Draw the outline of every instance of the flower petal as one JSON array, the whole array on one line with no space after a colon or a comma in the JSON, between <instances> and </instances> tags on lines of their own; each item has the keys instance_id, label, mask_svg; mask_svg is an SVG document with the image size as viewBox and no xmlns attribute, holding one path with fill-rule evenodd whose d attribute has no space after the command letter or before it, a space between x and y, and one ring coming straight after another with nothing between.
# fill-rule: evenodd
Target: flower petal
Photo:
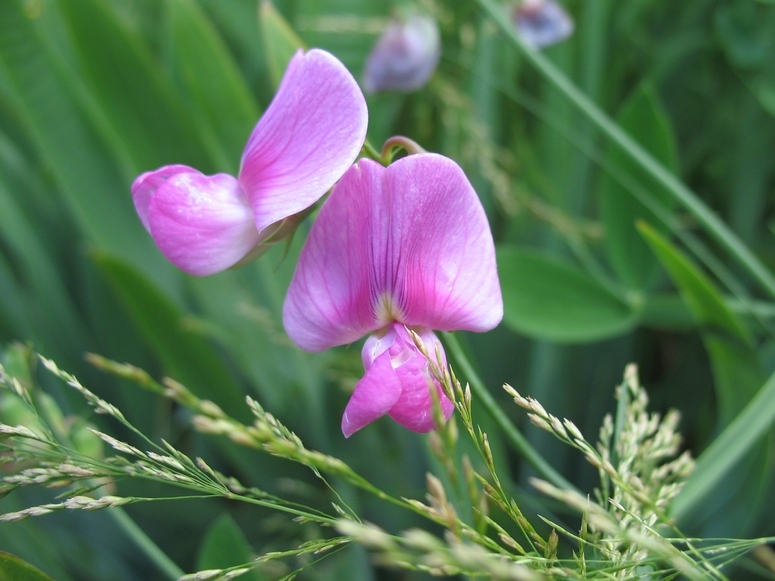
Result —
<instances>
[{"instance_id":1,"label":"flower petal","mask_svg":"<svg viewBox=\"0 0 775 581\"><path fill-rule=\"evenodd\" d=\"M437 428L434 418L433 409L434 403L431 389L435 389L444 419L449 419L454 409L454 405L444 394L440 386L430 374L428 361L419 351L403 325L394 325L397 331L397 338L389 350L392 363L395 367L395 373L401 385L401 393L399 398L391 408L389 414L392 419L404 427L416 432L424 433ZM444 352L438 339L432 332L426 330L419 333L429 355L433 356L438 348L445 360Z\"/></svg>"},{"instance_id":2,"label":"flower petal","mask_svg":"<svg viewBox=\"0 0 775 581\"><path fill-rule=\"evenodd\" d=\"M382 355L378 356L367 370L365 375L358 383L344 411L341 427L344 436L348 438L355 432L389 412L401 395L402 386L392 367L389 354L386 350Z\"/></svg>"},{"instance_id":3,"label":"flower petal","mask_svg":"<svg viewBox=\"0 0 775 581\"><path fill-rule=\"evenodd\" d=\"M494 243L485 212L478 197L460 167L451 160L437 154L417 154L402 159L387 168L387 179L381 202L383 212L390 212L391 218L388 253L376 256L385 258L385 263L374 265L374 272L389 271L392 279L372 280L381 287L378 292L390 292L402 316L398 320L409 326L419 326L437 330L465 330L481 332L494 328L503 318L503 306L495 259Z\"/></svg>"},{"instance_id":4,"label":"flower petal","mask_svg":"<svg viewBox=\"0 0 775 581\"><path fill-rule=\"evenodd\" d=\"M300 50L290 62L276 96L249 138L243 156L239 179L254 212L256 228L261 231L271 224L310 207L332 187L356 158L365 140L368 117L365 100L356 82L346 68L332 54L317 49L304 53Z\"/></svg>"},{"instance_id":5,"label":"flower petal","mask_svg":"<svg viewBox=\"0 0 775 581\"><path fill-rule=\"evenodd\" d=\"M132 186L132 195L136 210L142 223L150 234L150 228L148 214L150 201L157 189L167 181L171 176L181 173L198 172L190 167L181 165L168 165L154 171L146 172L139 176L134 182Z\"/></svg>"},{"instance_id":6,"label":"flower petal","mask_svg":"<svg viewBox=\"0 0 775 581\"><path fill-rule=\"evenodd\" d=\"M430 329L484 331L494 328L502 319L503 307L495 260L494 244L485 213L477 196L461 169L451 160L437 154L415 154L399 160L387 168L367 159L361 160L346 173L321 209L300 257L284 306L284 322L289 336L304 349L315 351L350 342L393 321Z\"/></svg>"},{"instance_id":7,"label":"flower petal","mask_svg":"<svg viewBox=\"0 0 775 581\"><path fill-rule=\"evenodd\" d=\"M158 247L167 258L180 269L194 275L202 276L212 274L229 268L246 256L259 242L261 237L255 227L252 212L236 179L226 174L206 176L194 170L174 174L158 185L147 207L149 229Z\"/></svg>"},{"instance_id":8,"label":"flower petal","mask_svg":"<svg viewBox=\"0 0 775 581\"><path fill-rule=\"evenodd\" d=\"M284 303L283 318L286 331L293 341L307 351L320 351L334 346L352 342L384 325L377 322L371 307L370 271L372 267L370 242L376 218L372 215L377 209L372 207L369 191L378 197L382 186L382 173L378 164L362 160L347 171L323 206L313 225L300 257Z\"/></svg>"}]
</instances>

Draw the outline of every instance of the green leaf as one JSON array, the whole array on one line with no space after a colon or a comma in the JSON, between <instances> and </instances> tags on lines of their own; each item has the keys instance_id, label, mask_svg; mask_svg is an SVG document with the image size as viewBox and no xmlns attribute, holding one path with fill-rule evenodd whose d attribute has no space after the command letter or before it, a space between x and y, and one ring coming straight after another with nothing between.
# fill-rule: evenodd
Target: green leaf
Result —
<instances>
[{"instance_id":1,"label":"green leaf","mask_svg":"<svg viewBox=\"0 0 775 581\"><path fill-rule=\"evenodd\" d=\"M166 4L170 20L173 67L193 101L200 114L200 122L207 125L209 132L216 136L221 148L232 161L230 171L236 175L243 147L259 116L259 108L223 40L196 2L189 0L168 0Z\"/></svg>"},{"instance_id":2,"label":"green leaf","mask_svg":"<svg viewBox=\"0 0 775 581\"><path fill-rule=\"evenodd\" d=\"M8 553L0 552L0 581L53 581L50 577L28 563L17 557Z\"/></svg>"},{"instance_id":3,"label":"green leaf","mask_svg":"<svg viewBox=\"0 0 775 581\"><path fill-rule=\"evenodd\" d=\"M297 50L306 46L288 23L269 0L262 0L259 9L259 21L269 69L273 86L278 87L289 62Z\"/></svg>"},{"instance_id":4,"label":"green leaf","mask_svg":"<svg viewBox=\"0 0 775 581\"><path fill-rule=\"evenodd\" d=\"M736 314L731 310L719 292L711 282L693 263L658 232L642 222L638 228L670 274L697 323L702 327L704 344L710 357L714 375L721 426L728 424L758 390L764 379L754 350L751 336Z\"/></svg>"},{"instance_id":5,"label":"green leaf","mask_svg":"<svg viewBox=\"0 0 775 581\"><path fill-rule=\"evenodd\" d=\"M92 257L100 270L112 287L141 334L166 366L166 373L184 384L200 397L211 399L229 413L241 418L246 416L243 392L229 369L202 338L187 328L185 314L147 278L127 263L118 258L103 253L95 252Z\"/></svg>"},{"instance_id":6,"label":"green leaf","mask_svg":"<svg viewBox=\"0 0 775 581\"><path fill-rule=\"evenodd\" d=\"M21 107L19 112L35 146L61 188L69 208L86 238L125 257L130 257L138 264L148 263L149 239L138 221L127 219L134 211L128 189L116 158L91 126L85 122L84 112L87 108L80 102L76 75L68 67L62 57L62 48L55 44L47 29L53 25L46 22L47 11L34 21L25 15L21 0L3 1L0 22L0 65L5 68Z\"/></svg>"},{"instance_id":7,"label":"green leaf","mask_svg":"<svg viewBox=\"0 0 775 581\"><path fill-rule=\"evenodd\" d=\"M695 468L685 486L674 500L671 506L673 516L678 519L683 518L694 509L706 503L706 497L722 484L724 480L738 464L740 459L744 457L759 444L762 438L770 431L775 423L775 374L773 374L754 397L728 426L714 440L699 457Z\"/></svg>"},{"instance_id":8,"label":"green leaf","mask_svg":"<svg viewBox=\"0 0 775 581\"><path fill-rule=\"evenodd\" d=\"M197 564L197 570L223 569L251 562L254 557L252 550L243 532L237 524L229 514L223 514L209 528L198 555ZM240 577L246 581L257 581L263 578L258 572L252 571Z\"/></svg>"},{"instance_id":9,"label":"green leaf","mask_svg":"<svg viewBox=\"0 0 775 581\"><path fill-rule=\"evenodd\" d=\"M614 169L615 176L605 174L600 185L600 208L605 231L605 246L612 266L621 281L630 288L641 290L653 281L658 265L654 255L637 231L635 225L640 219L655 224L661 224L659 218L623 184L616 180L616 176L623 175L638 188L647 191L650 198L650 204L668 213L674 205L669 193L643 170L630 156L625 154L619 147L611 146L607 151L604 167ZM667 116L661 107L654 91L649 85L641 85L624 104L616 119L621 128L637 138L641 145L669 170L676 171L676 143Z\"/></svg>"},{"instance_id":10,"label":"green leaf","mask_svg":"<svg viewBox=\"0 0 775 581\"><path fill-rule=\"evenodd\" d=\"M192 116L171 83L168 74L159 67L143 38L129 27L106 0L58 0L66 21L70 27L73 42L89 91L105 114L105 120L131 153L140 171L145 171L172 162L187 164L207 172L213 158L219 165L223 163L223 153L207 140L199 136L197 118Z\"/></svg>"},{"instance_id":11,"label":"green leaf","mask_svg":"<svg viewBox=\"0 0 775 581\"><path fill-rule=\"evenodd\" d=\"M638 321L638 312L595 279L562 260L530 250L509 246L502 246L496 249L504 302L504 322L515 331L537 338L563 342L583 342L600 340L622 334L632 329Z\"/></svg>"},{"instance_id":12,"label":"green leaf","mask_svg":"<svg viewBox=\"0 0 775 581\"><path fill-rule=\"evenodd\" d=\"M48 348L51 356L63 353L77 357L76 347L87 332L64 282L62 268L51 249L59 242L49 229L41 229L42 225L46 224L45 217L39 214L28 217L17 202L21 197L30 195L29 191L17 185L14 192L10 182L6 187L6 176L0 173L0 239L6 250L6 254L16 266L16 276L10 278L19 291L8 294L9 302L12 296L18 296L23 305L13 305L19 316L24 312L25 318L32 323L32 329L15 328L13 336L37 342L40 348ZM4 169L0 162L0 172Z\"/></svg>"}]
</instances>

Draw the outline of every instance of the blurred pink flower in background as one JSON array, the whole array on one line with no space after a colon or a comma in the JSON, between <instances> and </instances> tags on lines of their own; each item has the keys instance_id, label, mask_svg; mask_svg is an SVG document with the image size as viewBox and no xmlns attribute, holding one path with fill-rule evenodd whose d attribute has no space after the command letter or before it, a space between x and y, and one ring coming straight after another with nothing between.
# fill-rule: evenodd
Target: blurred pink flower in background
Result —
<instances>
[{"instance_id":1,"label":"blurred pink flower in background","mask_svg":"<svg viewBox=\"0 0 775 581\"><path fill-rule=\"evenodd\" d=\"M395 17L379 39L366 61L362 81L364 92L371 93L385 91L411 92L420 88L426 84L436 69L441 53L440 33L435 20L430 16L414 13L408 15Z\"/></svg>"},{"instance_id":2,"label":"blurred pink flower in background","mask_svg":"<svg viewBox=\"0 0 775 581\"><path fill-rule=\"evenodd\" d=\"M140 219L163 254L176 266L193 275L209 275L254 259L294 230L302 212L310 207L332 187L357 157L365 140L368 115L364 98L354 78L333 55L315 48L306 53L299 50L290 62L276 95L250 136L244 151L238 177L222 174L207 176L188 166L172 165L142 174L132 185L134 203Z\"/></svg>"},{"instance_id":3,"label":"blurred pink flower in background","mask_svg":"<svg viewBox=\"0 0 775 581\"><path fill-rule=\"evenodd\" d=\"M429 363L412 340L408 328L417 333L432 359L442 347L432 330L465 330L481 332L494 328L502 319L503 309L492 236L482 205L462 170L452 160L436 154L422 153L405 157L386 168L365 158L348 170L321 209L303 249L284 304L284 322L287 333L299 346L312 352L353 342L370 333L361 352L366 375L359 381L343 415L342 430L346 437L385 414L412 431L425 432L434 429L432 388L437 390L444 418L448 418L454 407L429 373Z\"/></svg>"},{"instance_id":4,"label":"blurred pink flower in background","mask_svg":"<svg viewBox=\"0 0 775 581\"><path fill-rule=\"evenodd\" d=\"M571 35L574 29L574 22L562 5L555 0L524 0L515 8L514 19L519 35L526 44L535 49L541 49L563 41Z\"/></svg>"}]
</instances>

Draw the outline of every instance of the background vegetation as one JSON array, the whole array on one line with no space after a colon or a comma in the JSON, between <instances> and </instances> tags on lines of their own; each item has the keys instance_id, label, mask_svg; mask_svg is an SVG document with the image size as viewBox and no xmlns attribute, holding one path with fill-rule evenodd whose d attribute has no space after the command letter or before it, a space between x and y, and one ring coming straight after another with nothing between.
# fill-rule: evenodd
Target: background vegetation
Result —
<instances>
[{"instance_id":1,"label":"background vegetation","mask_svg":"<svg viewBox=\"0 0 775 581\"><path fill-rule=\"evenodd\" d=\"M541 456L582 491L591 491L597 474L572 450L530 424L499 386L505 381L542 402L554 415L568 417L593 441L627 363L636 362L655 408L681 410L686 446L699 456L698 474L675 506L686 534L710 537L775 535L771 429L774 412L775 222L775 5L755 0L568 0L577 27L572 38L537 55L522 48L501 11L489 0L450 2L419 1L441 24L444 51L437 74L420 92L369 96L371 143L400 133L461 163L483 200L496 238L506 310L505 322L492 333L459 337L495 400ZM207 173L236 171L246 138L273 94L288 54L287 20L305 44L330 50L358 77L369 50L388 21L392 4L385 0L286 0L258 8L256 0L4 0L0 5L0 343L27 342L121 409L145 433L208 459L216 468L278 495L327 508L330 494L298 466L271 457L227 449L192 432L187 411L95 369L83 359L88 351L142 367L157 377L169 375L242 420L249 417L243 397L250 394L313 448L335 455L395 496L423 497L426 471L436 463L425 438L382 420L345 442L338 429L342 409L362 370L358 345L313 356L293 347L281 328L280 307L308 224L297 234L286 257L280 247L249 267L203 279L183 275L163 259L135 215L128 188L139 173L170 163L186 163ZM321 532L260 508L248 510L217 501L182 501L128 506L129 516L184 570L231 564L232 553L264 553L297 545ZM165 578L108 512L76 512L0 525L0 549L20 556L60 581ZM486 412L478 412L501 466L510 466L513 494L528 508L547 507L527 482L534 469ZM348 548L299 578L332 579L418 578L422 575L376 569L364 552ZM395 532L415 525L414 517L343 486L338 491L363 518ZM32 370L63 414L63 425L75 434L86 411L81 398ZM164 495L161 485L123 482L120 491L138 496ZM768 576L753 559L743 561L735 576ZM3 500L3 513L37 502L14 494ZM11 405L0 403L4 423L18 423ZM25 368L16 351L7 350L5 362Z\"/></svg>"}]
</instances>

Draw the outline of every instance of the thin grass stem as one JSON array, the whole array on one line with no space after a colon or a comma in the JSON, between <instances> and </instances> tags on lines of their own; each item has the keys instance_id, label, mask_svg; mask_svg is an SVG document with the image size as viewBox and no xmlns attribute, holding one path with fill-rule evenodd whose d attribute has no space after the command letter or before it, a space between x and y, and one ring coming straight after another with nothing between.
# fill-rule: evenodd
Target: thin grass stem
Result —
<instances>
[{"instance_id":1,"label":"thin grass stem","mask_svg":"<svg viewBox=\"0 0 775 581\"><path fill-rule=\"evenodd\" d=\"M466 378L478 401L502 431L504 437L533 467L539 474L557 487L567 490L577 491L576 487L568 481L545 460L511 421L494 399L480 378L465 352L462 345L454 334L446 332L442 334L449 353L453 356L458 367Z\"/></svg>"}]
</instances>

